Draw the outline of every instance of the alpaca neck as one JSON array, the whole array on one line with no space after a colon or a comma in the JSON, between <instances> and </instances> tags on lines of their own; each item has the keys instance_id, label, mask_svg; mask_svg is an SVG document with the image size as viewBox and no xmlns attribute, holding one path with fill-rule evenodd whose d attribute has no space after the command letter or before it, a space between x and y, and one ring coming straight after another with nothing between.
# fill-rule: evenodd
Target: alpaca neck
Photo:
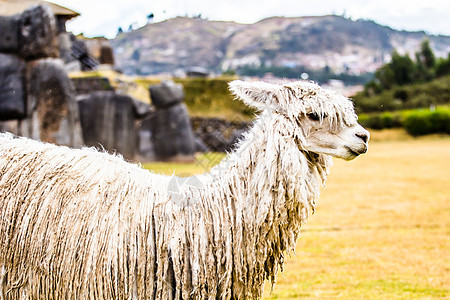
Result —
<instances>
[{"instance_id":1,"label":"alpaca neck","mask_svg":"<svg viewBox=\"0 0 450 300\"><path fill-rule=\"evenodd\" d=\"M236 278L246 282L240 282L244 293L257 294L261 292L264 280L270 278L274 281L278 268L282 266L285 252L293 250L301 224L314 209L314 201L325 178L328 160L325 156L300 151L294 139L280 134L283 124L279 118L262 116L257 121L236 152L232 153L228 158L211 171L223 193L227 196L228 202L232 207L231 217L234 221L234 245L235 269L244 268L247 274L236 274ZM251 291L245 288L251 286Z\"/></svg>"},{"instance_id":2,"label":"alpaca neck","mask_svg":"<svg viewBox=\"0 0 450 300\"><path fill-rule=\"evenodd\" d=\"M300 150L294 138L290 136L284 136L280 133L286 131L279 117L273 117L261 116L255 123L252 129L241 143L236 151L232 153L216 167L211 172L221 185L225 185L238 204L242 204L247 211L247 221L257 226L266 220L265 214L269 212L267 205L277 200L282 201L277 204L285 204L289 201L300 201L307 213L314 208L314 198L318 196L317 191L324 182L329 164L328 156L315 154L304 150ZM260 220L254 223L252 218Z\"/></svg>"}]
</instances>

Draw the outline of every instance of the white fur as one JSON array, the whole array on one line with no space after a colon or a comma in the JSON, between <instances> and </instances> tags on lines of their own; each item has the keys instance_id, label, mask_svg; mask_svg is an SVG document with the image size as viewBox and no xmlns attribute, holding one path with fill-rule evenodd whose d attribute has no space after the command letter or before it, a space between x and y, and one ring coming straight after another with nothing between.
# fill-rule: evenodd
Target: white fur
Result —
<instances>
[{"instance_id":1,"label":"white fur","mask_svg":"<svg viewBox=\"0 0 450 300\"><path fill-rule=\"evenodd\" d=\"M315 84L304 82L282 85L234 81L229 85L233 93L261 111L252 129L241 142L239 147L209 173L197 177L198 185L184 185L176 196L169 189L170 177L157 175L125 162L121 158L89 149L75 150L4 134L0 136L0 295L7 299L27 298L160 299L237 299L261 297L265 279L275 282L278 269L282 268L286 253L294 249L301 225L314 210L320 187L324 184L331 161L329 154L349 160L367 151L368 133L357 123L351 102L344 97L322 89ZM319 120L310 120L313 112L317 113Z\"/></svg>"}]
</instances>

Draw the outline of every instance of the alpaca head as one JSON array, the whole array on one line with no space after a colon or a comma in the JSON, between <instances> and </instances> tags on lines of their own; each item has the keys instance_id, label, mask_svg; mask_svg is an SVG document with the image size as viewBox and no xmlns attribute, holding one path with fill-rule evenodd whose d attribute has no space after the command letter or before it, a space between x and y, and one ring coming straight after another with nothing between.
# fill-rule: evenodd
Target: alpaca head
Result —
<instances>
[{"instance_id":1,"label":"alpaca head","mask_svg":"<svg viewBox=\"0 0 450 300\"><path fill-rule=\"evenodd\" d=\"M230 83L230 90L248 105L263 111L266 115L276 117L278 128L282 128L282 136L292 137L299 149L314 153L330 155L336 157L350 160L368 151L369 132L357 123L357 116L354 111L353 104L348 98L332 91L326 90L311 82L300 81L283 85L260 82L245 82L236 80Z\"/></svg>"}]
</instances>

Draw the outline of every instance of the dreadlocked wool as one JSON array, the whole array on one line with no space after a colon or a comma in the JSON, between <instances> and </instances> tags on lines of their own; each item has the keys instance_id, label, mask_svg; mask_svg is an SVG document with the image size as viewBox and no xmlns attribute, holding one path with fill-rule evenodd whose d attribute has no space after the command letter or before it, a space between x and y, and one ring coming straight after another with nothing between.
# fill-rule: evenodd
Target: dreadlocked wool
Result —
<instances>
[{"instance_id":1,"label":"dreadlocked wool","mask_svg":"<svg viewBox=\"0 0 450 300\"><path fill-rule=\"evenodd\" d=\"M285 255L294 249L301 225L314 210L315 201L324 182L331 162L330 156L307 151L301 148L307 124L299 131L297 123L289 121L292 116L262 107L262 113L235 151L208 173L195 177L195 184L183 184L176 192L170 187L174 177L158 175L126 162L120 157L88 149L71 149L0 133L0 299L240 299L261 297L265 280L275 282L277 272L283 265ZM326 111L332 119L329 124L356 122L353 110L349 110L347 102L338 103L316 96L302 111L295 111L300 121L312 107L321 112ZM310 84L317 95L323 90ZM290 97L288 88L283 97ZM249 92L242 97L251 97Z\"/></svg>"}]
</instances>

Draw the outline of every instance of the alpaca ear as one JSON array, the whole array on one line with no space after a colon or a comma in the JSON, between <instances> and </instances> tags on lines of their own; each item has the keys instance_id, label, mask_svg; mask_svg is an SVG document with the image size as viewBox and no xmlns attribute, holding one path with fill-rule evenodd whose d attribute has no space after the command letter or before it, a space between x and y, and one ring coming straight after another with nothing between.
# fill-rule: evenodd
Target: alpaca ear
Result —
<instances>
[{"instance_id":1,"label":"alpaca ear","mask_svg":"<svg viewBox=\"0 0 450 300\"><path fill-rule=\"evenodd\" d=\"M278 107L277 98L277 94L282 86L263 82L247 82L236 80L229 83L229 88L234 95L242 99L246 104L259 110L270 109L275 109Z\"/></svg>"}]
</instances>

